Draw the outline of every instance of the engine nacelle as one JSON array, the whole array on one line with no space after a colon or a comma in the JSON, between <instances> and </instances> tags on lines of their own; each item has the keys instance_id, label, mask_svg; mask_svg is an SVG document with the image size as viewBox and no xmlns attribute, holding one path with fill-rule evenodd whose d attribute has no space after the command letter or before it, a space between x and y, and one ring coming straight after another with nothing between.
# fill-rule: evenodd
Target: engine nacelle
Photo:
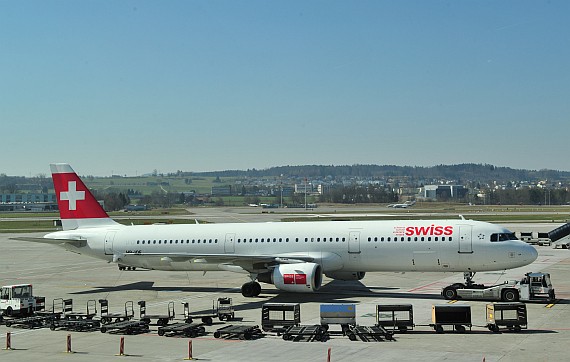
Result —
<instances>
[{"instance_id":1,"label":"engine nacelle","mask_svg":"<svg viewBox=\"0 0 570 362\"><path fill-rule=\"evenodd\" d=\"M334 271L330 272L326 272L325 275L330 278L337 280L350 281L354 281L363 279L365 275L365 272L349 272L337 271Z\"/></svg>"},{"instance_id":2,"label":"engine nacelle","mask_svg":"<svg viewBox=\"0 0 570 362\"><path fill-rule=\"evenodd\" d=\"M258 276L258 281L276 285L274 286L281 290L292 292L314 292L320 288L322 281L322 269L320 265L315 263L298 263L296 264L281 264L275 267L273 272L260 274Z\"/></svg>"}]
</instances>

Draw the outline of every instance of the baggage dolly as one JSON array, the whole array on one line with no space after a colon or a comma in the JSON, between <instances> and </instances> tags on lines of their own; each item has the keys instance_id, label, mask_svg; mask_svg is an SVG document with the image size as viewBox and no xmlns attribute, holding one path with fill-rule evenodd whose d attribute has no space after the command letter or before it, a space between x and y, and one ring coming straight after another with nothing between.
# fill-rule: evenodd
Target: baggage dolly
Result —
<instances>
[{"instance_id":1,"label":"baggage dolly","mask_svg":"<svg viewBox=\"0 0 570 362\"><path fill-rule=\"evenodd\" d=\"M283 340L295 340L299 337L307 337L307 341L322 341L327 334L327 330L320 325L294 325L286 329L282 336Z\"/></svg>"},{"instance_id":2,"label":"baggage dolly","mask_svg":"<svg viewBox=\"0 0 570 362\"><path fill-rule=\"evenodd\" d=\"M253 326L243 325L229 325L219 329L214 332L214 338L220 338L224 336L229 339L232 338L236 338L248 340L255 338L261 337L264 335L258 325Z\"/></svg>"},{"instance_id":3,"label":"baggage dolly","mask_svg":"<svg viewBox=\"0 0 570 362\"><path fill-rule=\"evenodd\" d=\"M501 325L511 331L518 332L527 328L527 315L526 304L519 302L513 303L499 303L487 304L486 308L487 320L487 328L494 333L500 332Z\"/></svg>"},{"instance_id":4,"label":"baggage dolly","mask_svg":"<svg viewBox=\"0 0 570 362\"><path fill-rule=\"evenodd\" d=\"M49 326L50 330L54 331L59 328L64 329L70 331L86 331L93 330L100 327L100 322L92 319L61 319L59 320L52 320Z\"/></svg>"},{"instance_id":5,"label":"baggage dolly","mask_svg":"<svg viewBox=\"0 0 570 362\"><path fill-rule=\"evenodd\" d=\"M31 329L44 327L46 320L51 318L44 316L31 316L29 317L16 318L10 319L6 319L5 322L6 327L16 327L27 328Z\"/></svg>"},{"instance_id":6,"label":"baggage dolly","mask_svg":"<svg viewBox=\"0 0 570 362\"><path fill-rule=\"evenodd\" d=\"M95 317L97 313L96 304L96 300L88 300L86 306L86 313L78 312L73 312L73 306L72 299L64 300L65 307L64 310L64 318L70 320L82 320L84 319L91 320Z\"/></svg>"},{"instance_id":7,"label":"baggage dolly","mask_svg":"<svg viewBox=\"0 0 570 362\"><path fill-rule=\"evenodd\" d=\"M169 325L164 325L158 328L158 336L168 336L183 335L186 337L194 338L200 335L206 334L205 328L203 323L177 323Z\"/></svg>"},{"instance_id":8,"label":"baggage dolly","mask_svg":"<svg viewBox=\"0 0 570 362\"><path fill-rule=\"evenodd\" d=\"M130 335L132 334L148 332L150 330L148 325L145 321L135 320L127 320L103 325L100 329L101 333L104 333L112 331L119 333L122 333Z\"/></svg>"},{"instance_id":9,"label":"baggage dolly","mask_svg":"<svg viewBox=\"0 0 570 362\"><path fill-rule=\"evenodd\" d=\"M376 325L386 328L392 327L392 329L404 333L416 327L413 321L413 306L410 304L403 304L401 305L376 305Z\"/></svg>"},{"instance_id":10,"label":"baggage dolly","mask_svg":"<svg viewBox=\"0 0 570 362\"><path fill-rule=\"evenodd\" d=\"M172 301L168 303L168 315L150 315L146 314L146 301L139 301L138 304L140 308L140 320L147 322L149 324L151 323L151 319L157 319L157 325L161 326L166 325L175 317L174 304Z\"/></svg>"},{"instance_id":11,"label":"baggage dolly","mask_svg":"<svg viewBox=\"0 0 570 362\"><path fill-rule=\"evenodd\" d=\"M461 305L456 304L452 305L432 305L432 319L433 323L428 325L431 327L438 333L444 333L444 326L452 326L457 332L462 333L466 332L466 327L472 328L471 319L471 312L470 305Z\"/></svg>"},{"instance_id":12,"label":"baggage dolly","mask_svg":"<svg viewBox=\"0 0 570 362\"><path fill-rule=\"evenodd\" d=\"M104 299L98 299L101 307L101 324L110 324L114 318L116 323L123 321L128 321L134 317L134 311L133 302L129 301L125 302L125 314L117 313L109 313L108 300Z\"/></svg>"},{"instance_id":13,"label":"baggage dolly","mask_svg":"<svg viewBox=\"0 0 570 362\"><path fill-rule=\"evenodd\" d=\"M300 311L300 303L265 303L262 307L262 327L264 331L276 332L278 336L286 331L293 326L299 326L301 322Z\"/></svg>"},{"instance_id":14,"label":"baggage dolly","mask_svg":"<svg viewBox=\"0 0 570 362\"><path fill-rule=\"evenodd\" d=\"M394 331L387 331L384 327L376 325L372 326L366 326L350 325L348 331L346 331L346 335L348 336L351 341L355 341L358 335L362 340L367 341L371 339L378 341L380 341L382 337L388 340L392 340Z\"/></svg>"}]
</instances>

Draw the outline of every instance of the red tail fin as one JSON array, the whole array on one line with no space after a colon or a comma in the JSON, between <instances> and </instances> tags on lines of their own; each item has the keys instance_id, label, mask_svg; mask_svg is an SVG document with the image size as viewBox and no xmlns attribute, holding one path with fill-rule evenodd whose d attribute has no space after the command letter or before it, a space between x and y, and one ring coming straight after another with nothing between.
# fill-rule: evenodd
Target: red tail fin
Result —
<instances>
[{"instance_id":1,"label":"red tail fin","mask_svg":"<svg viewBox=\"0 0 570 362\"><path fill-rule=\"evenodd\" d=\"M78 176L68 164L50 164L51 171L58 202L58 204L64 230L80 228L81 227L92 227L116 224L107 214Z\"/></svg>"}]
</instances>

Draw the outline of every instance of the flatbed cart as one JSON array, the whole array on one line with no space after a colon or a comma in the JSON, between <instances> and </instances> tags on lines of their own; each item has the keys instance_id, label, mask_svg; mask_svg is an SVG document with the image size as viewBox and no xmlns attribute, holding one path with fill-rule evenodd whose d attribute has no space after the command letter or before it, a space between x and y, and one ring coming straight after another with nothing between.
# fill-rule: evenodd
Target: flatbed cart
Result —
<instances>
[{"instance_id":1,"label":"flatbed cart","mask_svg":"<svg viewBox=\"0 0 570 362\"><path fill-rule=\"evenodd\" d=\"M371 339L379 341L383 338L387 340L392 340L394 332L386 330L384 327L376 325L372 326L349 325L349 329L346 331L346 335L348 336L351 341L355 341L358 335L362 340L367 341Z\"/></svg>"},{"instance_id":2,"label":"flatbed cart","mask_svg":"<svg viewBox=\"0 0 570 362\"><path fill-rule=\"evenodd\" d=\"M138 320L134 320L130 319L132 320L128 320L106 324L101 326L100 329L101 333L104 333L112 331L118 333L122 333L130 335L140 333L144 333L149 331L149 325L144 321Z\"/></svg>"},{"instance_id":3,"label":"flatbed cart","mask_svg":"<svg viewBox=\"0 0 570 362\"><path fill-rule=\"evenodd\" d=\"M161 326L166 325L175 317L174 304L172 301L168 303L168 315L150 315L146 313L146 301L139 301L138 303L140 310L140 320L145 321L150 324L153 319L157 320L157 325Z\"/></svg>"},{"instance_id":4,"label":"flatbed cart","mask_svg":"<svg viewBox=\"0 0 570 362\"><path fill-rule=\"evenodd\" d=\"M16 327L33 329L34 328L41 328L45 326L46 320L50 319L49 316L28 316L30 317L13 318L9 319L5 319L4 323L5 323L6 327Z\"/></svg>"},{"instance_id":5,"label":"flatbed cart","mask_svg":"<svg viewBox=\"0 0 570 362\"><path fill-rule=\"evenodd\" d=\"M324 340L328 330L320 325L294 325L289 327L284 331L282 336L283 340L295 340L300 337L307 337L307 341L320 341Z\"/></svg>"},{"instance_id":6,"label":"flatbed cart","mask_svg":"<svg viewBox=\"0 0 570 362\"><path fill-rule=\"evenodd\" d=\"M412 330L415 326L413 319L413 306L410 304L404 304L400 305L376 305L376 325L385 328L392 328L393 331L398 331L402 333Z\"/></svg>"},{"instance_id":7,"label":"flatbed cart","mask_svg":"<svg viewBox=\"0 0 570 362\"><path fill-rule=\"evenodd\" d=\"M108 300L104 299L99 299L101 310L101 324L110 324L115 318L115 323L131 320L134 316L134 305L132 301L125 302L125 310L124 314L120 313L109 313Z\"/></svg>"},{"instance_id":8,"label":"flatbed cart","mask_svg":"<svg viewBox=\"0 0 570 362\"><path fill-rule=\"evenodd\" d=\"M82 319L91 320L97 315L96 300L88 300L86 304L86 313L80 312L73 312L73 303L72 299L67 299L69 300L64 300L64 313L63 318L69 320L84 320Z\"/></svg>"},{"instance_id":9,"label":"flatbed cart","mask_svg":"<svg viewBox=\"0 0 570 362\"><path fill-rule=\"evenodd\" d=\"M201 319L202 322L209 325L213 323L213 319L218 318L221 322L224 318L228 321L233 320L235 316L231 298L225 298L221 297L216 300L212 300L212 314L191 315L190 312L189 303L187 302L182 303L184 307L184 319L186 323L192 323L194 319Z\"/></svg>"},{"instance_id":10,"label":"flatbed cart","mask_svg":"<svg viewBox=\"0 0 570 362\"><path fill-rule=\"evenodd\" d=\"M299 326L301 322L300 313L300 303L265 303L262 307L262 327L264 331L275 332L279 335L294 326Z\"/></svg>"},{"instance_id":11,"label":"flatbed cart","mask_svg":"<svg viewBox=\"0 0 570 362\"><path fill-rule=\"evenodd\" d=\"M101 323L98 321L91 319L58 319L50 321L49 326L50 330L54 331L59 328L70 331L91 331L96 329L100 327Z\"/></svg>"},{"instance_id":12,"label":"flatbed cart","mask_svg":"<svg viewBox=\"0 0 570 362\"><path fill-rule=\"evenodd\" d=\"M458 332L463 334L468 326L471 332L472 325L471 322L471 310L470 305L461 305L456 304L452 305L432 305L432 324L428 324L438 333L444 333L444 326L451 326Z\"/></svg>"},{"instance_id":13,"label":"flatbed cart","mask_svg":"<svg viewBox=\"0 0 570 362\"><path fill-rule=\"evenodd\" d=\"M236 338L248 340L255 338L261 337L264 335L258 325L253 326L249 325L228 325L217 330L213 333L215 338L222 338L223 335L228 339L232 339Z\"/></svg>"},{"instance_id":14,"label":"flatbed cart","mask_svg":"<svg viewBox=\"0 0 570 362\"><path fill-rule=\"evenodd\" d=\"M200 335L206 334L205 328L203 323L176 323L169 325L164 325L158 328L158 336L168 336L183 335L186 337L194 338Z\"/></svg>"},{"instance_id":15,"label":"flatbed cart","mask_svg":"<svg viewBox=\"0 0 570 362\"><path fill-rule=\"evenodd\" d=\"M500 332L501 325L511 331L518 332L527 328L527 315L526 304L519 302L515 303L499 303L487 304L486 308L487 328L491 331L496 333Z\"/></svg>"}]
</instances>

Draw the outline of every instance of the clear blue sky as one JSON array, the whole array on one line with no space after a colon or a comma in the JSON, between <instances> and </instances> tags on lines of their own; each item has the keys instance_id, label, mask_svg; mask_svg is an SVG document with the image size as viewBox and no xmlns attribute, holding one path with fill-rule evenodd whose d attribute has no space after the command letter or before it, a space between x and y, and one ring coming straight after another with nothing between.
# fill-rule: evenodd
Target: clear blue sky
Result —
<instances>
[{"instance_id":1,"label":"clear blue sky","mask_svg":"<svg viewBox=\"0 0 570 362\"><path fill-rule=\"evenodd\" d=\"M569 140L570 132L570 1L114 1L0 1L0 88L1 152L0 173L29 176L49 172L49 163L66 162L81 174L104 175L116 174L139 175L156 169L161 172L264 168L273 166L315 164L382 164L430 166L438 164L485 163L516 168L570 170Z\"/></svg>"}]
</instances>

